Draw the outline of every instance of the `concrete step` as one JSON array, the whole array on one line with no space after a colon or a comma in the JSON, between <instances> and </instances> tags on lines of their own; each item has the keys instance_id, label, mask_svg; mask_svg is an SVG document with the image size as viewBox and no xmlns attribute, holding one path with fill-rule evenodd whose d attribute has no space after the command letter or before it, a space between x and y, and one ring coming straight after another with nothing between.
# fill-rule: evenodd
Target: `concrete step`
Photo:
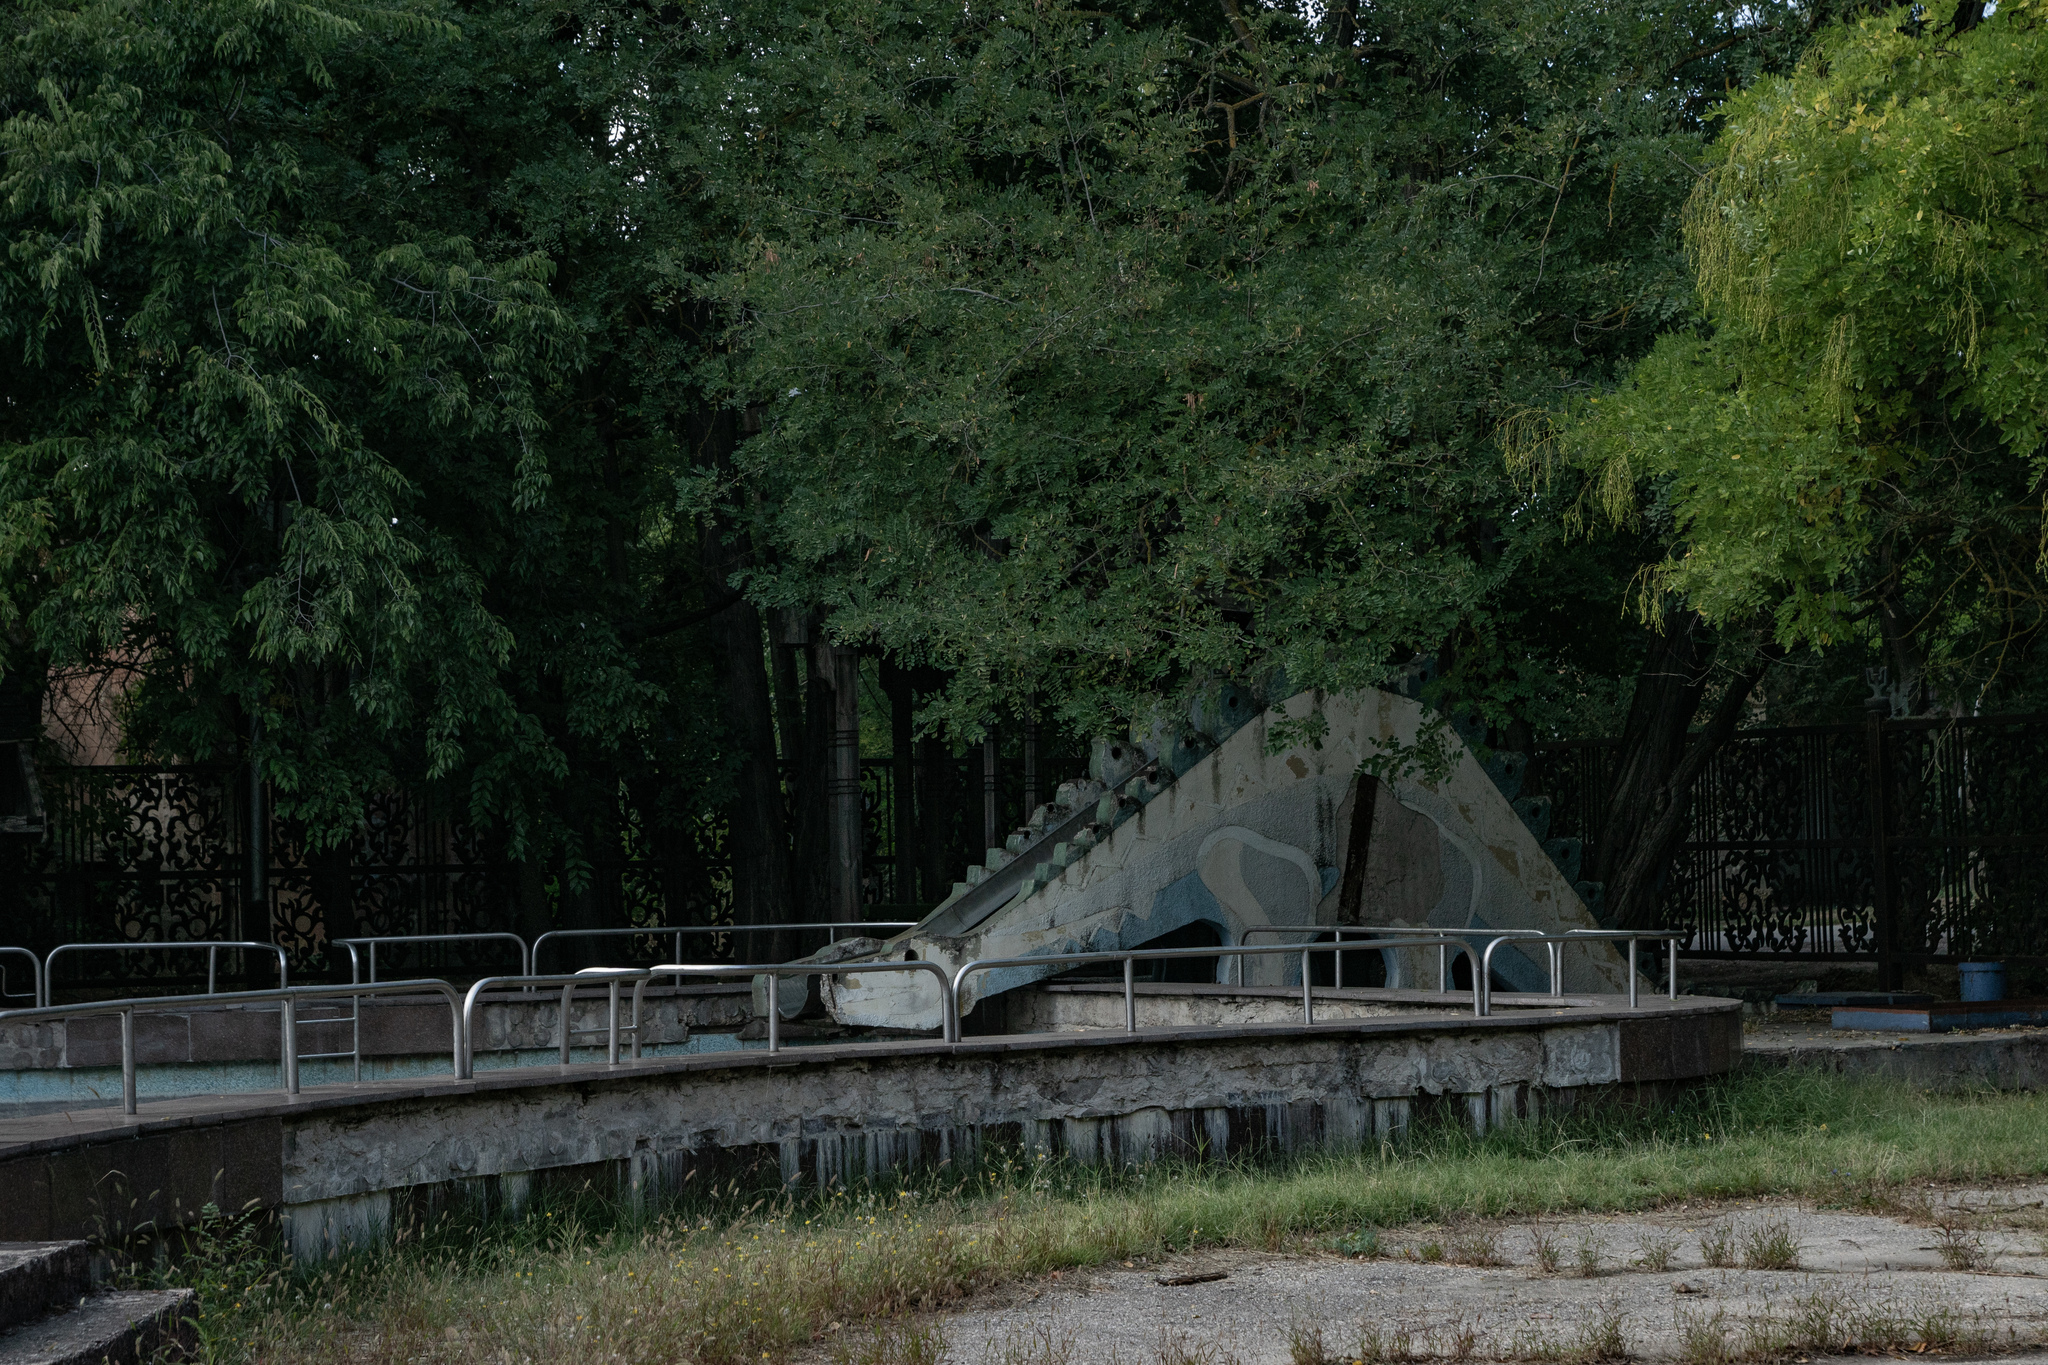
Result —
<instances>
[{"instance_id":1,"label":"concrete step","mask_svg":"<svg viewBox=\"0 0 2048 1365\"><path fill-rule=\"evenodd\" d=\"M141 1365L161 1358L180 1359L196 1348L195 1292L190 1289L159 1291L114 1291L88 1295L74 1307L0 1334L0 1365Z\"/></svg>"},{"instance_id":2,"label":"concrete step","mask_svg":"<svg viewBox=\"0 0 2048 1365\"><path fill-rule=\"evenodd\" d=\"M0 1243L0 1330L5 1330L72 1307L93 1289L91 1244L81 1239L72 1241Z\"/></svg>"}]
</instances>

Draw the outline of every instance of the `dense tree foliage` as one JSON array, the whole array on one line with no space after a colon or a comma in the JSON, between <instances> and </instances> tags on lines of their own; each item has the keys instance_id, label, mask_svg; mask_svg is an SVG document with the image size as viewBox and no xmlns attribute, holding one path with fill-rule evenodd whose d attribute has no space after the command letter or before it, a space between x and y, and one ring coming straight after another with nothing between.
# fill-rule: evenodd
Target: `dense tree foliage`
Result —
<instances>
[{"instance_id":1,"label":"dense tree foliage","mask_svg":"<svg viewBox=\"0 0 2048 1365\"><path fill-rule=\"evenodd\" d=\"M817 893L791 871L823 817L783 790L822 791L831 679L763 627L878 653L947 744L1028 710L1088 734L1222 679L1336 688L1407 678L1505 743L1629 724L1635 774L1618 799L1664 823L1611 851L1630 906L1652 889L1685 786L1687 729L1725 732L1775 655L1882 635L1918 669L1982 680L1993 645L2026 639L2039 608L2041 362L2039 1L1845 20L1809 4L1551 0L1312 5L1148 0L1107 12L1044 0L1011 14L931 2L643 7L433 0L275 7L248 0L20 0L0 40L0 614L10 679L88 668L129 679L120 720L136 756L252 759L319 839L340 837L375 789L432 788L526 864L532 913L577 902L591 862L695 811L730 800L734 881L746 918L794 917Z\"/></svg>"},{"instance_id":2,"label":"dense tree foliage","mask_svg":"<svg viewBox=\"0 0 2048 1365\"><path fill-rule=\"evenodd\" d=\"M658 275L638 227L660 211L644 165L618 144L610 110L638 73L547 5L285 6L213 0L196 4L12 5L0 62L0 347L0 592L13 674L98 666L130 680L119 718L136 755L232 759L252 749L284 808L330 839L359 820L364 793L399 785L436 788L520 855L548 854L572 890L621 783L716 796L724 764L705 725L708 673L666 619L695 599L697 537L671 522L674 447L647 418L631 358Z\"/></svg>"},{"instance_id":3,"label":"dense tree foliage","mask_svg":"<svg viewBox=\"0 0 2048 1365\"><path fill-rule=\"evenodd\" d=\"M1525 504L1501 468L1494 432L1512 414L1608 376L1693 305L1675 228L1714 96L1799 40L1789 17L1731 33L1713 8L1416 3L1363 11L1209 8L1104 14L1045 4L1016 15L851 4L789 13L747 58L748 99L710 107L696 150L707 182L744 211L744 251L709 283L731 324L730 393L767 411L730 480L706 476L699 497L740 499L780 558L751 581L764 601L829 604L834 629L953 673L946 712L962 733L1032 697L1096 727L1206 678L1285 676L1297 687L1368 684L1425 655L1453 664L1466 705L1558 706L1559 632L1525 627L1583 609L1614 635L1613 583L1566 560L1554 520Z\"/></svg>"},{"instance_id":4,"label":"dense tree foliage","mask_svg":"<svg viewBox=\"0 0 2048 1365\"><path fill-rule=\"evenodd\" d=\"M1793 73L1763 80L1730 102L1710 170L1689 199L1684 224L1706 314L1699 325L1671 331L1614 395L1586 397L1567 429L1566 448L1592 475L1589 495L1614 517L1632 517L1645 499L1675 534L1648 587L1681 598L1716 623L1765 620L1783 645L1835 646L1878 630L1916 709L1937 693L1950 706L1980 705L1994 681L2011 693L2043 619L2043 475L2048 466L2048 103L2048 25L2037 2L2016 0L1985 19L1966 5L1953 18L1897 9L1830 30Z\"/></svg>"}]
</instances>

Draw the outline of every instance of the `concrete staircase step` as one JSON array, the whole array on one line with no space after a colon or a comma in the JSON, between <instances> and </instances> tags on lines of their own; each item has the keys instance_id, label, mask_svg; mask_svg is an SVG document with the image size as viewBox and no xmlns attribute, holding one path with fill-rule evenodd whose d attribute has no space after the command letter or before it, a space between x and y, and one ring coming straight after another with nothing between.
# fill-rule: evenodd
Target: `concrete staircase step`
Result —
<instances>
[{"instance_id":1,"label":"concrete staircase step","mask_svg":"<svg viewBox=\"0 0 2048 1365\"><path fill-rule=\"evenodd\" d=\"M0 1334L0 1365L137 1365L157 1359L162 1350L175 1360L196 1348L195 1293L188 1289L157 1291L115 1291L89 1295L74 1307Z\"/></svg>"},{"instance_id":2,"label":"concrete staircase step","mask_svg":"<svg viewBox=\"0 0 2048 1365\"><path fill-rule=\"evenodd\" d=\"M0 1243L0 1331L73 1307L93 1286L91 1246L84 1240Z\"/></svg>"}]
</instances>

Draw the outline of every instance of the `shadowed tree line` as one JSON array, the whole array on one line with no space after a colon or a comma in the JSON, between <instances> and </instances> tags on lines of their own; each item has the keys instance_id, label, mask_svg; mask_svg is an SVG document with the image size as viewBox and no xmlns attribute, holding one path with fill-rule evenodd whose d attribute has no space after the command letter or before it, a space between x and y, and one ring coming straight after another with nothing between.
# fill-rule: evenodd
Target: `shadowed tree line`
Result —
<instances>
[{"instance_id":1,"label":"shadowed tree line","mask_svg":"<svg viewBox=\"0 0 2048 1365\"><path fill-rule=\"evenodd\" d=\"M832 917L831 781L864 659L888 703L874 723L933 811L972 803L953 757L1027 720L1066 740L1126 730L1223 679L1270 691L1405 683L1512 750L1561 736L1623 733L1628 748L1600 868L1611 917L1643 920L1703 756L1745 717L1829 717L1860 706L1864 667L1886 661L1906 710L2030 700L2038 599L2041 147L2033 0L1941 14L1766 3L1160 3L986 13L955 5L254 4L253 0L16 5L0 40L0 605L8 734L35 732L50 675L119 677L101 697L131 757L253 764L316 847L338 848L374 791L419 790L482 831L514 869L518 926L595 925L619 914L603 869L707 820L720 823L742 923ZM1869 264L1841 306L1839 205L1877 194L1895 227L1935 204L1923 251ZM909 808L919 901L943 897L958 855ZM1892 97L1917 182L1854 148Z\"/></svg>"}]
</instances>

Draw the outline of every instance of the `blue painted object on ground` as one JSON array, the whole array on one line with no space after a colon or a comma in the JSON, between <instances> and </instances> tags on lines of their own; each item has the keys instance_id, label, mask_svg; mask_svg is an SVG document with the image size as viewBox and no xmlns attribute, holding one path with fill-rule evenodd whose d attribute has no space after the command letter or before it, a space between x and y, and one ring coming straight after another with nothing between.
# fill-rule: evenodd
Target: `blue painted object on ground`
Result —
<instances>
[{"instance_id":1,"label":"blue painted object on ground","mask_svg":"<svg viewBox=\"0 0 2048 1365\"><path fill-rule=\"evenodd\" d=\"M1959 965L1960 997L1963 1002L1982 1002L2003 1000L2005 996L2005 965L2001 962L1967 962Z\"/></svg>"},{"instance_id":2,"label":"blue painted object on ground","mask_svg":"<svg viewBox=\"0 0 2048 1365\"><path fill-rule=\"evenodd\" d=\"M2048 1000L2027 999L1935 1004L1914 1008L1889 1008L1858 1006L1838 1007L1832 1013L1832 1028L1892 1032L1930 1033L2048 1023Z\"/></svg>"}]
</instances>

